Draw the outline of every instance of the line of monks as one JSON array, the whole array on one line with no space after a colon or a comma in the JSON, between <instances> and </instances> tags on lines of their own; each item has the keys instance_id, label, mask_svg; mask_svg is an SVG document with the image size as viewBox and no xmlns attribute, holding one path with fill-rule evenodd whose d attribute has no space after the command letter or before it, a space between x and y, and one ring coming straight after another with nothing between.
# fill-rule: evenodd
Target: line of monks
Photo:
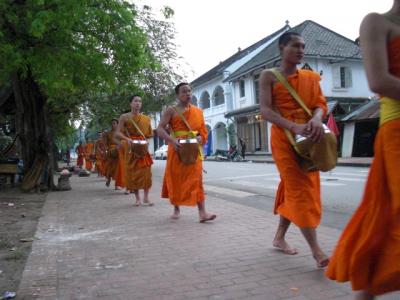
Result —
<instances>
[{"instance_id":1,"label":"line of monks","mask_svg":"<svg viewBox=\"0 0 400 300\"><path fill-rule=\"evenodd\" d=\"M321 91L319 74L309 70L300 70L296 68L304 57L305 41L298 32L286 32L278 40L281 56L279 70L312 112L311 118L294 99L284 84L277 79L271 70L262 70L260 78L260 109L262 117L273 124L271 136L272 153L281 178L276 196L274 213L281 216L272 245L287 255L295 255L299 252L286 242L286 233L292 222L299 228L309 246L318 268L327 267L326 277L341 282L350 281L354 290L359 291L355 299L373 299L377 295L400 290L400 0L394 0L393 8L385 15L371 14L364 19L360 32L366 72L371 89L381 95L381 123L376 139L374 159L362 202L344 231L332 256L328 256L321 248L317 239L317 228L321 220L322 212L319 171L307 172L301 169L295 152L284 131L285 128L294 135L298 134L317 142L325 135L322 122L327 112L326 100ZM175 87L177 104L165 110L156 133L168 143L168 154L161 196L169 199L173 207L172 219L180 218L180 206L198 206L200 222L213 221L217 215L206 212L202 175L202 157L201 147L207 140L207 132L202 110L190 104L192 97L190 86L186 83L181 83ZM139 190L144 190L143 204L152 205L148 197L151 182L151 166L153 162L148 152L140 153L140 142L152 137L153 133L150 122L150 118L140 113L142 103L139 95L131 98L131 112L120 116L119 120L113 120L111 131L101 135L94 148L88 143L85 148L80 149L81 157L90 157L94 150L96 157L96 168L99 174L107 177L107 186L111 179L115 180L115 185L135 194L137 206L142 204ZM187 141L195 141L194 160L183 159ZM77 163L83 165L82 159ZM91 167L90 161L86 166Z\"/></svg>"}]
</instances>

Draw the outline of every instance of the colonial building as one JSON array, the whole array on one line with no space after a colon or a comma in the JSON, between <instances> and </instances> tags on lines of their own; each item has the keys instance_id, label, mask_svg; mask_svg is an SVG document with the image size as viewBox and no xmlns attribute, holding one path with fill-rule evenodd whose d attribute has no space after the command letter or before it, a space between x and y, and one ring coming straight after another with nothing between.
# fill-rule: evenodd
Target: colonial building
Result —
<instances>
[{"instance_id":1,"label":"colonial building","mask_svg":"<svg viewBox=\"0 0 400 300\"><path fill-rule=\"evenodd\" d=\"M195 96L194 100L204 111L207 123L211 132L211 152L218 148L227 149L229 142L228 133L232 133L231 142L237 144L237 138L243 138L247 145L247 151L254 153L259 152L270 152L270 125L261 119L259 108L259 91L258 82L260 73L264 69L279 65L280 59L278 44L278 39L281 34L288 30L297 32L303 36L306 44L304 61L300 67L314 70L321 75L321 86L324 94L329 102L329 109L336 114L344 115L359 105L368 101L372 94L369 90L361 59L360 49L356 43L345 37L312 21L308 20L290 29L288 24L276 32L246 49L235 54L198 78L192 84Z\"/></svg>"}]
</instances>

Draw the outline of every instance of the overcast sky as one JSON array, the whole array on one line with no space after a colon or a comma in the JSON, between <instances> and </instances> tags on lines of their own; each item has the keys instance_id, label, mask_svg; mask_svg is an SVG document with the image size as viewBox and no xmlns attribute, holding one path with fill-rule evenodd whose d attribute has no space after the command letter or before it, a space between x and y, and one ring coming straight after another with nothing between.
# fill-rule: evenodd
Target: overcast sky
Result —
<instances>
[{"instance_id":1,"label":"overcast sky","mask_svg":"<svg viewBox=\"0 0 400 300\"><path fill-rule=\"evenodd\" d=\"M165 5L169 6L175 10L174 22L177 32L176 43L179 47L178 53L187 64L186 70L187 80L191 81L204 73L237 51L238 47L243 49L284 26L286 19L292 27L306 20L312 20L353 40L358 36L359 25L363 17L370 12L384 13L391 8L393 0L337 0L333 1L325 0L280 0L276 1L268 0L141 0L141 2L149 5L156 9Z\"/></svg>"}]
</instances>

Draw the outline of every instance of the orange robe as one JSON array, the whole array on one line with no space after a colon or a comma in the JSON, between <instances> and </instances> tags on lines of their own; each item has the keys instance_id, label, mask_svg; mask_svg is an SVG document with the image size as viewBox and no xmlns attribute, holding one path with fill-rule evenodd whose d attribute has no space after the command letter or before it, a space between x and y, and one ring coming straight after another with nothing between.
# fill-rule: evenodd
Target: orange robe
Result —
<instances>
[{"instance_id":1,"label":"orange robe","mask_svg":"<svg viewBox=\"0 0 400 300\"><path fill-rule=\"evenodd\" d=\"M172 145L168 145L168 154L163 184L162 193L162 198L169 198L172 205L181 206L195 206L199 203L203 202L205 198L204 194L202 174L202 160L198 159L196 163L192 165L185 165L181 162L175 149ZM190 105L188 110L183 113L192 130L198 132L202 138L203 144L207 141L208 132L207 131L202 110L192 105ZM188 131L188 129L178 114L171 119L170 128L172 132L183 131ZM185 138L188 136L178 136L178 138Z\"/></svg>"},{"instance_id":2,"label":"orange robe","mask_svg":"<svg viewBox=\"0 0 400 300\"><path fill-rule=\"evenodd\" d=\"M121 139L121 143L118 148L118 152L119 158L115 176L115 187L125 188L126 186L126 176L125 157L125 153L127 153L128 149L128 145L126 141Z\"/></svg>"},{"instance_id":3,"label":"orange robe","mask_svg":"<svg viewBox=\"0 0 400 300\"><path fill-rule=\"evenodd\" d=\"M93 161L91 155L95 154L94 153L94 145L91 141L90 143L87 143L85 147L85 168L90 171L93 167Z\"/></svg>"},{"instance_id":4,"label":"orange robe","mask_svg":"<svg viewBox=\"0 0 400 300\"><path fill-rule=\"evenodd\" d=\"M329 278L341 282L350 281L354 290L365 290L374 295L400 290L400 117L384 123L380 126L375 141L375 153L362 202L345 229L339 241L329 264L326 274ZM400 78L400 37L394 40L388 45L389 61L389 70L395 76ZM396 101L400 101L400 95Z\"/></svg>"},{"instance_id":5,"label":"orange robe","mask_svg":"<svg viewBox=\"0 0 400 300\"><path fill-rule=\"evenodd\" d=\"M107 152L106 157L106 168L105 173L106 171L106 177L109 178L115 179L116 171L119 162L118 144L115 142L114 137L114 131L110 131L105 134Z\"/></svg>"},{"instance_id":6,"label":"orange robe","mask_svg":"<svg viewBox=\"0 0 400 300\"><path fill-rule=\"evenodd\" d=\"M123 148L125 151L125 187L129 190L149 189L152 185L152 180L151 165L153 164L153 160L148 152L144 157L139 158L130 150L128 144ZM153 137L153 131L151 125L151 120L147 115L140 114L134 117L130 116L136 123L140 129L147 139ZM140 134L131 121L126 120L124 124L124 129L130 137L132 139L139 140L144 140L143 136Z\"/></svg>"},{"instance_id":7,"label":"orange robe","mask_svg":"<svg viewBox=\"0 0 400 300\"><path fill-rule=\"evenodd\" d=\"M314 228L319 225L321 218L320 179L319 172L312 172L306 173L300 167L295 152L286 135L283 129L273 124L271 131L271 141L272 155L279 171L281 180L276 196L274 212L288 219L301 228L309 227ZM296 74L291 75L287 79L300 96L309 109L313 111L317 108L321 108L326 113L327 109L326 102L319 85L320 77L317 73L307 70L299 70ZM273 105L283 117L298 124L306 124L310 118L300 106L292 97L282 83L279 82L274 85L272 93Z\"/></svg>"},{"instance_id":8,"label":"orange robe","mask_svg":"<svg viewBox=\"0 0 400 300\"><path fill-rule=\"evenodd\" d=\"M79 145L79 147L78 145L75 151L77 154L77 166L81 168L83 166L84 162L85 149L83 145Z\"/></svg>"},{"instance_id":9,"label":"orange robe","mask_svg":"<svg viewBox=\"0 0 400 300\"><path fill-rule=\"evenodd\" d=\"M96 160L95 167L100 177L101 176L105 176L105 152L106 150L104 142L102 140L98 140L97 142L96 140L95 146Z\"/></svg>"}]
</instances>

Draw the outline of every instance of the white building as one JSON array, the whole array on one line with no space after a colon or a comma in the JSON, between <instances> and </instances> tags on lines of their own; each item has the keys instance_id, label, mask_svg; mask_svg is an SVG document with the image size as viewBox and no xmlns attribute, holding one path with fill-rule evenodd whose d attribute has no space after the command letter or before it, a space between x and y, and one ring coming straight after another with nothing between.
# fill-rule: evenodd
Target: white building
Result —
<instances>
[{"instance_id":1,"label":"white building","mask_svg":"<svg viewBox=\"0 0 400 300\"><path fill-rule=\"evenodd\" d=\"M239 58L239 52L198 78L192 83L194 95L198 101L200 107L204 109L205 118L211 132L212 152L216 149L227 149L228 141L226 126L231 123L235 124L235 138L241 137L245 140L248 152L270 152L270 124L262 120L259 111L259 96L258 81L260 72L264 69L273 67L279 64L280 58L278 43L278 37L290 27L287 25L270 36L249 47L246 54ZM352 41L312 21L306 21L289 30L300 33L304 38L306 45L304 63L299 67L311 69L321 74L321 87L329 103L330 110L334 110L338 104L348 112L355 107L368 100L372 95L369 89L362 63L359 47ZM340 144L351 148L353 144L346 141ZM349 132L340 136L351 137ZM348 148L341 151L348 154Z\"/></svg>"}]
</instances>

